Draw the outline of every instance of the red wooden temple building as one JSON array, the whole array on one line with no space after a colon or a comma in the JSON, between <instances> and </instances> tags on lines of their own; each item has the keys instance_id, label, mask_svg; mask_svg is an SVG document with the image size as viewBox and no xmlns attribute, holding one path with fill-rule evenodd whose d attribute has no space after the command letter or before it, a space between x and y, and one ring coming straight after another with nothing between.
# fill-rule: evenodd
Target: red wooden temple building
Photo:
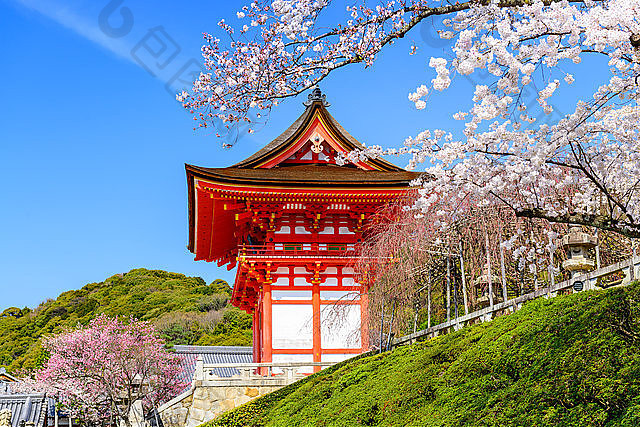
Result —
<instances>
[{"instance_id":1,"label":"red wooden temple building","mask_svg":"<svg viewBox=\"0 0 640 427\"><path fill-rule=\"evenodd\" d=\"M195 258L237 269L231 303L253 315L253 357L256 362L336 362L368 350L367 313L367 297L354 275L353 262L369 220L380 207L405 194L410 180L418 176L381 159L371 159L343 166L336 165L336 155L363 148L328 112L325 96L316 88L309 96L304 113L282 134L250 157L230 167L210 168L186 165L189 203L189 250L195 254Z\"/></svg>"}]
</instances>

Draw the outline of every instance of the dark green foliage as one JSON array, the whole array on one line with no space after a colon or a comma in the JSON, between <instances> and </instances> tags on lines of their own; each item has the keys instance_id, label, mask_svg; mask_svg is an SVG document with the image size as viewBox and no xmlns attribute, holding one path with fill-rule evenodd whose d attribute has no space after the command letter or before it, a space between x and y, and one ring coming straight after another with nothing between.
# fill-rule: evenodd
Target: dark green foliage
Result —
<instances>
[{"instance_id":1,"label":"dark green foliage","mask_svg":"<svg viewBox=\"0 0 640 427\"><path fill-rule=\"evenodd\" d=\"M114 275L103 282L89 284L80 289L64 292L55 300L47 300L34 310L11 307L0 314L0 366L5 366L14 372L20 369L31 369L46 361L46 355L39 345L39 338L44 335L58 332L82 324L86 324L99 313L105 313L111 316L126 316L154 322L160 335L170 344L245 345L251 345L251 316L227 305L232 290L225 281L217 280L208 286L202 278L156 270L136 269L127 273Z\"/></svg>"},{"instance_id":2,"label":"dark green foliage","mask_svg":"<svg viewBox=\"0 0 640 427\"><path fill-rule=\"evenodd\" d=\"M197 306L199 311L203 312L207 312L213 310L220 310L224 308L227 304L229 300L228 296L224 294L214 294L205 296L198 301Z\"/></svg>"},{"instance_id":3,"label":"dark green foliage","mask_svg":"<svg viewBox=\"0 0 640 427\"><path fill-rule=\"evenodd\" d=\"M456 426L617 426L628 427L640 425L640 283L628 287L532 301L514 314L414 345L400 348L392 352L348 361L262 398L257 399L221 416L207 426L355 426L362 425L451 427Z\"/></svg>"},{"instance_id":4,"label":"dark green foliage","mask_svg":"<svg viewBox=\"0 0 640 427\"><path fill-rule=\"evenodd\" d=\"M22 310L16 307L10 307L6 309L1 313L0 312L0 317L10 317L19 318L23 316Z\"/></svg>"}]
</instances>

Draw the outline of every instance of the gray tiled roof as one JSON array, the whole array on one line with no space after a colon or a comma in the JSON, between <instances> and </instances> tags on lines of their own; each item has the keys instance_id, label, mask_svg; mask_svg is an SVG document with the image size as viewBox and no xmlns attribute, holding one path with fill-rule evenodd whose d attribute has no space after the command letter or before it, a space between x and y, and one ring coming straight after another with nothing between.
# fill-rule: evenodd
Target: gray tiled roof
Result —
<instances>
[{"instance_id":1,"label":"gray tiled roof","mask_svg":"<svg viewBox=\"0 0 640 427\"><path fill-rule=\"evenodd\" d=\"M0 410L8 409L12 412L11 427L19 427L19 423L22 421L34 423L36 427L42 427L46 425L47 405L47 400L44 394L16 394L10 395L0 396Z\"/></svg>"},{"instance_id":2,"label":"gray tiled roof","mask_svg":"<svg viewBox=\"0 0 640 427\"><path fill-rule=\"evenodd\" d=\"M0 395L10 394L12 393L10 385L10 383L0 381Z\"/></svg>"},{"instance_id":3,"label":"gray tiled roof","mask_svg":"<svg viewBox=\"0 0 640 427\"><path fill-rule=\"evenodd\" d=\"M187 383L191 383L195 369L196 359L201 355L205 364L222 363L253 363L253 352L252 347L234 346L199 346L177 345L173 347L176 353L183 357L183 380ZM224 377L230 377L240 372L236 369L228 368L222 369L215 369L214 373L219 376Z\"/></svg>"}]
</instances>

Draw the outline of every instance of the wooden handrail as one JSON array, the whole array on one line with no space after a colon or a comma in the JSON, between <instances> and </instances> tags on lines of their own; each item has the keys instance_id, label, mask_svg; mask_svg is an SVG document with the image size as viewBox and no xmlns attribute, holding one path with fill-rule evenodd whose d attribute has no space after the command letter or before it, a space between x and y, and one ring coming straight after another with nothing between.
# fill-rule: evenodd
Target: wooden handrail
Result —
<instances>
[{"instance_id":1,"label":"wooden handrail","mask_svg":"<svg viewBox=\"0 0 640 427\"><path fill-rule=\"evenodd\" d=\"M635 270L640 267L640 256L636 256L609 266L554 284L500 303L495 304L448 321L392 340L391 347L411 342L423 337L433 335L441 331L445 331L451 328L457 329L463 326L467 322L481 318L492 317L494 313L508 309L516 310L521 305L525 302L544 296L549 296L563 290L571 289L576 282L581 282L585 285L583 290L596 289L598 279L605 277L624 270L629 270L629 281L622 284L624 285L638 279Z\"/></svg>"},{"instance_id":2,"label":"wooden handrail","mask_svg":"<svg viewBox=\"0 0 640 427\"><path fill-rule=\"evenodd\" d=\"M324 367L333 365L337 362L262 362L260 363L225 363L207 364L203 364L204 369L239 368L256 368L265 367L284 368L307 367L312 367L317 366Z\"/></svg>"}]
</instances>

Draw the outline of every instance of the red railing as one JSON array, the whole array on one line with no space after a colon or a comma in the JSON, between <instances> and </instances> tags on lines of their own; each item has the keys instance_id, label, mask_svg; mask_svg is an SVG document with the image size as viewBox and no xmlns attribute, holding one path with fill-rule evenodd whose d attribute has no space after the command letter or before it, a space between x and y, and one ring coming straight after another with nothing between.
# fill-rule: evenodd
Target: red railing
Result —
<instances>
[{"instance_id":1,"label":"red railing","mask_svg":"<svg viewBox=\"0 0 640 427\"><path fill-rule=\"evenodd\" d=\"M357 256L356 244L330 243L271 243L264 245L240 245L238 249L239 256L245 258L290 258L292 257L301 258L314 257L312 258L325 257L331 257L352 258Z\"/></svg>"}]
</instances>

